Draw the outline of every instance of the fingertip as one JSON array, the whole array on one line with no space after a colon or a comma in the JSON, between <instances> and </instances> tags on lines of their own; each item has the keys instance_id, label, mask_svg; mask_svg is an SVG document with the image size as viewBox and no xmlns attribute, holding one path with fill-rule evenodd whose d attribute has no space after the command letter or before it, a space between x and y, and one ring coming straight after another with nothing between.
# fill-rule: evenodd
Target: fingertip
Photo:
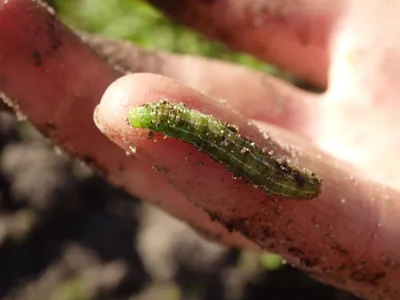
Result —
<instances>
[{"instance_id":1,"label":"fingertip","mask_svg":"<svg viewBox=\"0 0 400 300\"><path fill-rule=\"evenodd\" d=\"M130 74L119 78L110 84L104 93L99 103L95 108L93 117L95 125L104 134L109 136L110 131L120 130L127 127L126 119L129 109L143 101L148 90L149 83L157 76L152 74L141 74L137 73L135 74Z\"/></svg>"},{"instance_id":2,"label":"fingertip","mask_svg":"<svg viewBox=\"0 0 400 300\"><path fill-rule=\"evenodd\" d=\"M106 123L117 125L123 120L125 123L125 118L129 110L133 107L143 103L156 101L166 97L173 99L177 98L180 92L190 90L186 85L180 84L171 78L160 75L148 73L132 73L119 78L109 85L102 97L99 104L96 109L95 116L96 114L98 120L100 115Z\"/></svg>"},{"instance_id":3,"label":"fingertip","mask_svg":"<svg viewBox=\"0 0 400 300\"><path fill-rule=\"evenodd\" d=\"M107 123L113 123L121 118L121 116L125 114L127 107L134 104L135 94L136 76L128 75L118 79L108 86L94 112L94 116L95 122L98 127L104 126L106 122Z\"/></svg>"}]
</instances>

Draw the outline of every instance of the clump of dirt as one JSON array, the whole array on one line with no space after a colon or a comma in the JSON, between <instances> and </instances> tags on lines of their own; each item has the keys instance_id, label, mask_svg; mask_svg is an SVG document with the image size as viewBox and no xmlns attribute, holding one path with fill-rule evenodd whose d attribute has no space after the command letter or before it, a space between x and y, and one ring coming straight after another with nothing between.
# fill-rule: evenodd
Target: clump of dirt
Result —
<instances>
[{"instance_id":1,"label":"clump of dirt","mask_svg":"<svg viewBox=\"0 0 400 300\"><path fill-rule=\"evenodd\" d=\"M28 123L18 124L14 116L7 112L0 112L0 298L14 300L41 300L128 299L153 300L164 299L251 300L264 299L357 299L352 296L316 282L297 270L285 266L276 271L268 271L258 263L258 255L231 249L206 241L187 226L155 208L147 205L110 185L102 178L96 175L82 163L62 153L44 139Z\"/></svg>"}]
</instances>

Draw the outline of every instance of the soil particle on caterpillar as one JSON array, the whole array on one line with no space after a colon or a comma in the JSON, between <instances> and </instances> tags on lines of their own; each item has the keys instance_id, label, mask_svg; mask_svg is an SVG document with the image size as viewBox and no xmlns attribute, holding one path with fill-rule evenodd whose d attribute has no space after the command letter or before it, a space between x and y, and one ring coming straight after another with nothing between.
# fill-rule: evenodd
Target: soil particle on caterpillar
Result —
<instances>
[{"instance_id":1,"label":"soil particle on caterpillar","mask_svg":"<svg viewBox=\"0 0 400 300\"><path fill-rule=\"evenodd\" d=\"M301 170L290 164L286 158L277 158L272 156L267 149L258 147L253 141L240 135L239 130L235 125L225 123L214 117L186 107L182 104L171 103L166 100L159 101L134 107L128 114L127 120L131 127L149 129L153 132L161 132L170 137L178 139L193 145L216 161L222 164L236 177L241 178L253 185L264 189L267 193L282 195L289 198L300 199L312 199L317 197L320 193L322 180L313 173L305 169Z\"/></svg>"}]
</instances>

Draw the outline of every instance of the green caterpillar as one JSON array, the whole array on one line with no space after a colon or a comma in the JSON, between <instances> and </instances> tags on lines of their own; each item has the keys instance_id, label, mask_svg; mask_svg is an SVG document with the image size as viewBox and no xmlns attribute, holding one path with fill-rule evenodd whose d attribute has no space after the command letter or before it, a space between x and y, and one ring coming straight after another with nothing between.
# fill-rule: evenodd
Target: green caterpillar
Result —
<instances>
[{"instance_id":1,"label":"green caterpillar","mask_svg":"<svg viewBox=\"0 0 400 300\"><path fill-rule=\"evenodd\" d=\"M320 195L321 181L315 174L307 170L301 170L291 165L283 158L274 158L249 139L241 136L236 126L224 123L212 116L204 114L196 110L189 109L182 104L174 104L164 100L135 107L128 113L128 123L135 128L144 128L158 132L162 132L168 136L190 143L216 161L222 164L235 176L243 179L255 186L263 188L268 193L277 194L296 199L312 199Z\"/></svg>"}]
</instances>

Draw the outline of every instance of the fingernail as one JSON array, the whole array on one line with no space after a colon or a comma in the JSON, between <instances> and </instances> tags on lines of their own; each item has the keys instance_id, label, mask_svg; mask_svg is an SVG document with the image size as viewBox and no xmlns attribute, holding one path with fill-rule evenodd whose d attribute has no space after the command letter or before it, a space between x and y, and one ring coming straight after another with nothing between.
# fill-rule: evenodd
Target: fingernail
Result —
<instances>
[{"instance_id":1,"label":"fingernail","mask_svg":"<svg viewBox=\"0 0 400 300\"><path fill-rule=\"evenodd\" d=\"M105 135L107 135L107 131L105 128L104 124L105 124L104 120L101 116L100 112L100 108L101 107L97 106L96 107L94 110L93 119L96 126L100 131L102 133Z\"/></svg>"}]
</instances>

